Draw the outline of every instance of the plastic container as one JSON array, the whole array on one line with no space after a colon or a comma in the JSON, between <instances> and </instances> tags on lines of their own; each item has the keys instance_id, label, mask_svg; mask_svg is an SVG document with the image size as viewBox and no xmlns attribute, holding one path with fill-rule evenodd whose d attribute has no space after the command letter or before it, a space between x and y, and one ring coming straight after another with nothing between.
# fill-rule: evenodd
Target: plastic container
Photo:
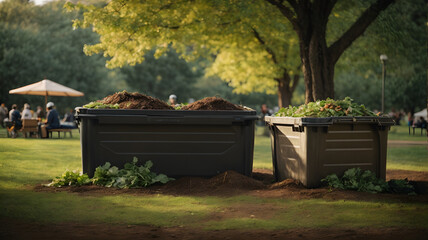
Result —
<instances>
[{"instance_id":1,"label":"plastic container","mask_svg":"<svg viewBox=\"0 0 428 240\"><path fill-rule=\"evenodd\" d=\"M189 176L213 176L228 170L233 170L245 175L250 176L252 172L254 141L254 127L257 117L255 111L190 111L168 110L129 110L76 108L76 119L80 129L83 172L92 177L96 167L108 162L118 167L122 167L127 162L131 162L134 156L138 158L141 164L150 159L154 164L151 170L157 173L162 173L172 177Z\"/></svg>"},{"instance_id":2,"label":"plastic container","mask_svg":"<svg viewBox=\"0 0 428 240\"><path fill-rule=\"evenodd\" d=\"M265 117L265 121L269 126L271 134L272 156L274 174L277 181L281 181L288 178L296 179L309 188L320 186L321 180L328 175L334 173L340 176L348 169L357 167L374 172L380 178L385 179L386 171L387 137L388 131L395 121L388 117L345 117L311 118L276 117Z\"/></svg>"}]
</instances>

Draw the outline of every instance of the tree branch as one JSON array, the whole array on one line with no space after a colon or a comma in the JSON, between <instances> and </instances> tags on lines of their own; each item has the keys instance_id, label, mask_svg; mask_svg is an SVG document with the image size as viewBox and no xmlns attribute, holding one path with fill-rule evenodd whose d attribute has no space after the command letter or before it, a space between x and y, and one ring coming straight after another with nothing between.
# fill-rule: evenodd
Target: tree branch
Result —
<instances>
[{"instance_id":1,"label":"tree branch","mask_svg":"<svg viewBox=\"0 0 428 240\"><path fill-rule=\"evenodd\" d=\"M255 37L258 41L265 49L271 56L274 63L274 64L278 64L278 62L276 56L276 55L271 48L268 47L265 42L261 37L259 33L253 28L251 27L253 33Z\"/></svg>"},{"instance_id":2,"label":"tree branch","mask_svg":"<svg viewBox=\"0 0 428 240\"><path fill-rule=\"evenodd\" d=\"M297 23L297 20L294 12L288 7L284 5L282 4L284 3L274 0L265 0L269 3L274 6L278 8L279 10L292 24L294 27ZM294 2L294 0L289 0L290 2Z\"/></svg>"},{"instance_id":3,"label":"tree branch","mask_svg":"<svg viewBox=\"0 0 428 240\"><path fill-rule=\"evenodd\" d=\"M359 37L376 18L380 13L382 11L387 8L387 7L396 0L378 0L373 4L371 5L341 37L328 48L329 54L330 52L330 57L331 63L336 63L339 58L344 51L350 46L355 39Z\"/></svg>"}]
</instances>

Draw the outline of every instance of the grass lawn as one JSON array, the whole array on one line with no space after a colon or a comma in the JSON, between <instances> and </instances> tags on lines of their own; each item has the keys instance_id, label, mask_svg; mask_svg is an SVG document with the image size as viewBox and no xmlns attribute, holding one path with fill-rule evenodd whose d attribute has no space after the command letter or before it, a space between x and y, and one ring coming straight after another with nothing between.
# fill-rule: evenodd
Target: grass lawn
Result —
<instances>
[{"instance_id":1,"label":"grass lawn","mask_svg":"<svg viewBox=\"0 0 428 240\"><path fill-rule=\"evenodd\" d=\"M246 196L221 197L170 196L161 194L142 197L130 194L110 195L93 195L83 196L75 193L61 192L50 193L33 191L33 186L44 183L68 169L72 170L81 168L79 134L74 130L72 139L48 139L0 138L0 218L43 223L79 223L138 224L160 226L173 226L196 227L206 229L277 229L300 228L324 228L329 227L342 228L387 227L418 227L425 228L428 224L428 205L420 203L404 203L383 200L373 201L337 201L320 199L300 200ZM410 149L397 147L388 152L388 168L415 169L428 171L428 160L418 159L427 155L426 148L419 150ZM219 220L210 216L229 210L237 205L245 206L249 209L256 204L264 204L274 210L270 216L261 217L243 213L225 220ZM259 130L255 142L254 168L271 168L270 138L259 135ZM0 135L5 135L4 130L0 128Z\"/></svg>"},{"instance_id":2,"label":"grass lawn","mask_svg":"<svg viewBox=\"0 0 428 240\"><path fill-rule=\"evenodd\" d=\"M393 140L410 141L427 141L427 136L425 131L422 136L421 133L420 129L415 129L415 135L413 135L412 129L410 135L408 126L401 125L399 126L392 126L389 132L388 137L389 140Z\"/></svg>"}]
</instances>

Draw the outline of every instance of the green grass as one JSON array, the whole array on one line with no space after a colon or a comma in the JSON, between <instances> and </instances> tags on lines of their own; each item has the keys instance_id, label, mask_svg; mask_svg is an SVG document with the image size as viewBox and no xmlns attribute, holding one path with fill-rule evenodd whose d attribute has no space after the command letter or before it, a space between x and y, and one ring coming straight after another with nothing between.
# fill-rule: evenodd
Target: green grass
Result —
<instances>
[{"instance_id":1,"label":"green grass","mask_svg":"<svg viewBox=\"0 0 428 240\"><path fill-rule=\"evenodd\" d=\"M19 139L0 138L0 218L6 218L44 223L101 223L126 225L135 224L166 226L201 227L207 229L266 229L340 227L352 228L369 227L426 227L428 223L428 205L415 203L399 203L392 201L327 201L322 199L300 200L238 196L225 198L219 197L202 197L158 195L142 196L129 194L111 195L80 195L75 193L61 192L49 193L32 191L33 186L47 182L67 169L73 170L81 168L79 134L75 130L73 139ZM270 138L256 134L254 168L271 168ZM388 154L399 156L397 162L403 165L402 168L413 167L419 168L428 165L422 161L402 158L410 154L393 147ZM261 216L251 211L252 206L266 204L271 214ZM211 217L238 207L247 211L234 214L225 219ZM423 155L422 149L419 154Z\"/></svg>"},{"instance_id":2,"label":"green grass","mask_svg":"<svg viewBox=\"0 0 428 240\"><path fill-rule=\"evenodd\" d=\"M271 146L271 142L270 137L266 136L263 127L258 127L255 135L254 154L253 167L255 168L268 169L272 169L272 159Z\"/></svg>"},{"instance_id":3,"label":"green grass","mask_svg":"<svg viewBox=\"0 0 428 240\"><path fill-rule=\"evenodd\" d=\"M427 146L404 146L398 147L388 148L387 159L387 169L397 169L419 171L428 171L428 150Z\"/></svg>"},{"instance_id":4,"label":"green grass","mask_svg":"<svg viewBox=\"0 0 428 240\"><path fill-rule=\"evenodd\" d=\"M412 129L410 136L408 126L401 125L399 126L392 126L388 134L388 140L392 140L411 141L427 141L427 136L425 130L423 135L421 135L421 133L420 129L415 129L415 135L413 135Z\"/></svg>"},{"instance_id":5,"label":"green grass","mask_svg":"<svg viewBox=\"0 0 428 240\"><path fill-rule=\"evenodd\" d=\"M221 221L211 221L209 229L234 229L239 228L250 229L259 228L272 230L279 229L302 228L320 228L331 227L342 228L379 227L390 227L399 222L401 226L412 227L427 227L423 225L428 222L428 216L422 212L416 212L419 210L424 211L428 207L424 204L406 204L392 203L388 204L372 202L342 201L328 201L316 199L299 201L287 200L276 201L274 206L279 209L277 213L270 218L258 218L256 215L236 218L232 218ZM412 211L411 215L407 214Z\"/></svg>"}]
</instances>

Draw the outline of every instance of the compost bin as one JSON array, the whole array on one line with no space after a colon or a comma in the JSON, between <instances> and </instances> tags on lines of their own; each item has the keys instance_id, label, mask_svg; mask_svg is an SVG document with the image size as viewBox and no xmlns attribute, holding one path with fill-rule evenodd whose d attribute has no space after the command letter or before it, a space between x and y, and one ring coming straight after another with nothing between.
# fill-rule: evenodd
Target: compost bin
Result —
<instances>
[{"instance_id":1,"label":"compost bin","mask_svg":"<svg viewBox=\"0 0 428 240\"><path fill-rule=\"evenodd\" d=\"M281 181L288 178L299 180L304 185L311 188L320 186L322 179L331 173L340 176L348 169L357 167L374 172L380 178L385 179L386 171L387 137L388 131L395 121L388 117L328 117L324 118L296 117L265 117L265 121L269 126L271 134L272 157L274 174L277 181Z\"/></svg>"},{"instance_id":2,"label":"compost bin","mask_svg":"<svg viewBox=\"0 0 428 240\"><path fill-rule=\"evenodd\" d=\"M213 176L228 170L233 170L245 175L250 176L252 172L254 141L254 124L257 117L255 111L240 111L236 110L218 111L146 110L124 109L98 109L76 108L76 118L80 129L83 172L92 177L96 167L103 165L106 161L120 168L127 162L131 162L134 156L138 158L141 163L149 160L153 162L152 171L173 177L188 176Z\"/></svg>"}]
</instances>

